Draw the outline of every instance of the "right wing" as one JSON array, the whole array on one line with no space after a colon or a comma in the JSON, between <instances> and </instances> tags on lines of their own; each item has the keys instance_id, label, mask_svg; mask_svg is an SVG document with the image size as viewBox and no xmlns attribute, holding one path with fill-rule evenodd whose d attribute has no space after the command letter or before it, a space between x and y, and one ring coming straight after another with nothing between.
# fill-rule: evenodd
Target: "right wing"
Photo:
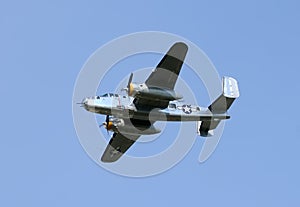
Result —
<instances>
[{"instance_id":1,"label":"right wing","mask_svg":"<svg viewBox=\"0 0 300 207\"><path fill-rule=\"evenodd\" d=\"M157 66L156 68L151 74L145 82L148 87L152 87L163 88L173 90L180 72L182 66L186 55L187 53L188 48L186 44L181 42L178 42L173 45L165 55Z\"/></svg>"},{"instance_id":2,"label":"right wing","mask_svg":"<svg viewBox=\"0 0 300 207\"><path fill-rule=\"evenodd\" d=\"M120 158L140 136L141 135L127 135L125 136L120 133L116 133L116 131L113 135L102 156L101 159L102 162L114 162Z\"/></svg>"},{"instance_id":3,"label":"right wing","mask_svg":"<svg viewBox=\"0 0 300 207\"><path fill-rule=\"evenodd\" d=\"M188 50L188 46L185 43L179 42L173 45L165 55L151 74L145 82L148 87L160 88L161 89L174 90L175 85L181 69L186 55ZM160 108L162 109L168 107L169 101L167 100L148 100L150 99L139 97L141 98L135 98L134 101L135 106L139 109L151 110L154 108Z\"/></svg>"}]
</instances>

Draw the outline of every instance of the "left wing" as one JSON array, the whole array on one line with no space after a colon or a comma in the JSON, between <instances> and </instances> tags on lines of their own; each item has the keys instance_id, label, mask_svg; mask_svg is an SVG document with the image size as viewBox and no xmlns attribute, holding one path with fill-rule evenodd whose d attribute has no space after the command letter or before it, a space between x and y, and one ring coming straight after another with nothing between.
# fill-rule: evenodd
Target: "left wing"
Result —
<instances>
[{"instance_id":1,"label":"left wing","mask_svg":"<svg viewBox=\"0 0 300 207\"><path fill-rule=\"evenodd\" d=\"M147 120L143 120L132 119L128 120L124 120L125 126L126 124L133 129L131 130L127 128L124 132L124 128L120 127L117 132L114 132L113 136L110 140L101 158L102 163L103 162L114 162L118 160L135 142L141 135L145 131L151 127L154 122L151 123L151 122Z\"/></svg>"},{"instance_id":2,"label":"left wing","mask_svg":"<svg viewBox=\"0 0 300 207\"><path fill-rule=\"evenodd\" d=\"M125 136L120 133L116 133L116 131L113 135L102 156L101 159L102 162L113 162L119 159L130 147L140 136L141 135L127 135Z\"/></svg>"}]
</instances>

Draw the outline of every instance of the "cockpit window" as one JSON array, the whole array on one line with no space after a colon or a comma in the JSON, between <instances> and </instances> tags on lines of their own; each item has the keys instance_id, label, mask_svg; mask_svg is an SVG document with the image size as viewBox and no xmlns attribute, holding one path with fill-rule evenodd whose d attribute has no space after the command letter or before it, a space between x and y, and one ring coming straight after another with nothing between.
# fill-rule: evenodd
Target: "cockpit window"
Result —
<instances>
[{"instance_id":1,"label":"cockpit window","mask_svg":"<svg viewBox=\"0 0 300 207\"><path fill-rule=\"evenodd\" d=\"M118 96L120 95L111 93L107 93L100 96L101 97L120 97Z\"/></svg>"},{"instance_id":2,"label":"cockpit window","mask_svg":"<svg viewBox=\"0 0 300 207\"><path fill-rule=\"evenodd\" d=\"M108 97L108 94L104 94L102 95L100 96L102 97Z\"/></svg>"},{"instance_id":3,"label":"cockpit window","mask_svg":"<svg viewBox=\"0 0 300 207\"><path fill-rule=\"evenodd\" d=\"M174 109L176 109L176 104L171 103L170 105L169 103L169 108Z\"/></svg>"}]
</instances>

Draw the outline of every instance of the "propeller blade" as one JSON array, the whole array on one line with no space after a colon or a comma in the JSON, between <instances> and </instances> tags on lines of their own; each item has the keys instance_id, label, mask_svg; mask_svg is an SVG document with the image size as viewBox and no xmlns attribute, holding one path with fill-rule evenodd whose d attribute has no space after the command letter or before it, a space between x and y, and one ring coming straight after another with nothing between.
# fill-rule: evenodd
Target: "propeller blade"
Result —
<instances>
[{"instance_id":1,"label":"propeller blade","mask_svg":"<svg viewBox=\"0 0 300 207\"><path fill-rule=\"evenodd\" d=\"M133 73L131 73L128 81L127 90L128 96L130 93L130 85L132 81L133 77Z\"/></svg>"},{"instance_id":2,"label":"propeller blade","mask_svg":"<svg viewBox=\"0 0 300 207\"><path fill-rule=\"evenodd\" d=\"M106 120L105 121L108 126L109 123L109 115L106 115Z\"/></svg>"},{"instance_id":3,"label":"propeller blade","mask_svg":"<svg viewBox=\"0 0 300 207\"><path fill-rule=\"evenodd\" d=\"M109 133L108 129L109 123L109 115L106 115L106 121L105 119L106 125L107 133Z\"/></svg>"},{"instance_id":4,"label":"propeller blade","mask_svg":"<svg viewBox=\"0 0 300 207\"><path fill-rule=\"evenodd\" d=\"M131 73L129 78L127 87L129 90L130 84L132 81L133 77L133 73Z\"/></svg>"},{"instance_id":5,"label":"propeller blade","mask_svg":"<svg viewBox=\"0 0 300 207\"><path fill-rule=\"evenodd\" d=\"M132 81L133 77L133 73L131 73L129 78L128 83L126 88L122 88L121 91L126 91L129 96L130 92L130 85Z\"/></svg>"}]
</instances>

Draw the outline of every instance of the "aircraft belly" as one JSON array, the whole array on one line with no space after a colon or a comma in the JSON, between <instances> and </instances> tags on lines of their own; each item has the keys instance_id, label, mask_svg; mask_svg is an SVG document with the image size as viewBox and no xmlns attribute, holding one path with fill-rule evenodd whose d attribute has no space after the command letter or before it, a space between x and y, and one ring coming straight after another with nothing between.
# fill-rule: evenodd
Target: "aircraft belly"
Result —
<instances>
[{"instance_id":1,"label":"aircraft belly","mask_svg":"<svg viewBox=\"0 0 300 207\"><path fill-rule=\"evenodd\" d=\"M150 121L198 121L211 120L212 118L221 120L224 119L228 119L231 117L226 114L214 114L205 112L199 113L190 114L174 112L174 113L159 110L155 111L151 111L149 115L149 111L137 111L126 109L119 107L114 108L94 107L95 108L88 110L91 111L101 114L107 114L120 118L131 118L143 120L149 120L150 116Z\"/></svg>"},{"instance_id":2,"label":"aircraft belly","mask_svg":"<svg viewBox=\"0 0 300 207\"><path fill-rule=\"evenodd\" d=\"M181 114L174 114L159 112L152 112L154 113L150 113L150 122L151 120L160 121L201 121L215 119L219 119L221 120L230 118L231 117L225 114L220 114L218 115L209 113L195 114L191 115ZM147 113L135 112L133 117L137 119L148 120L149 120L149 113Z\"/></svg>"}]
</instances>

